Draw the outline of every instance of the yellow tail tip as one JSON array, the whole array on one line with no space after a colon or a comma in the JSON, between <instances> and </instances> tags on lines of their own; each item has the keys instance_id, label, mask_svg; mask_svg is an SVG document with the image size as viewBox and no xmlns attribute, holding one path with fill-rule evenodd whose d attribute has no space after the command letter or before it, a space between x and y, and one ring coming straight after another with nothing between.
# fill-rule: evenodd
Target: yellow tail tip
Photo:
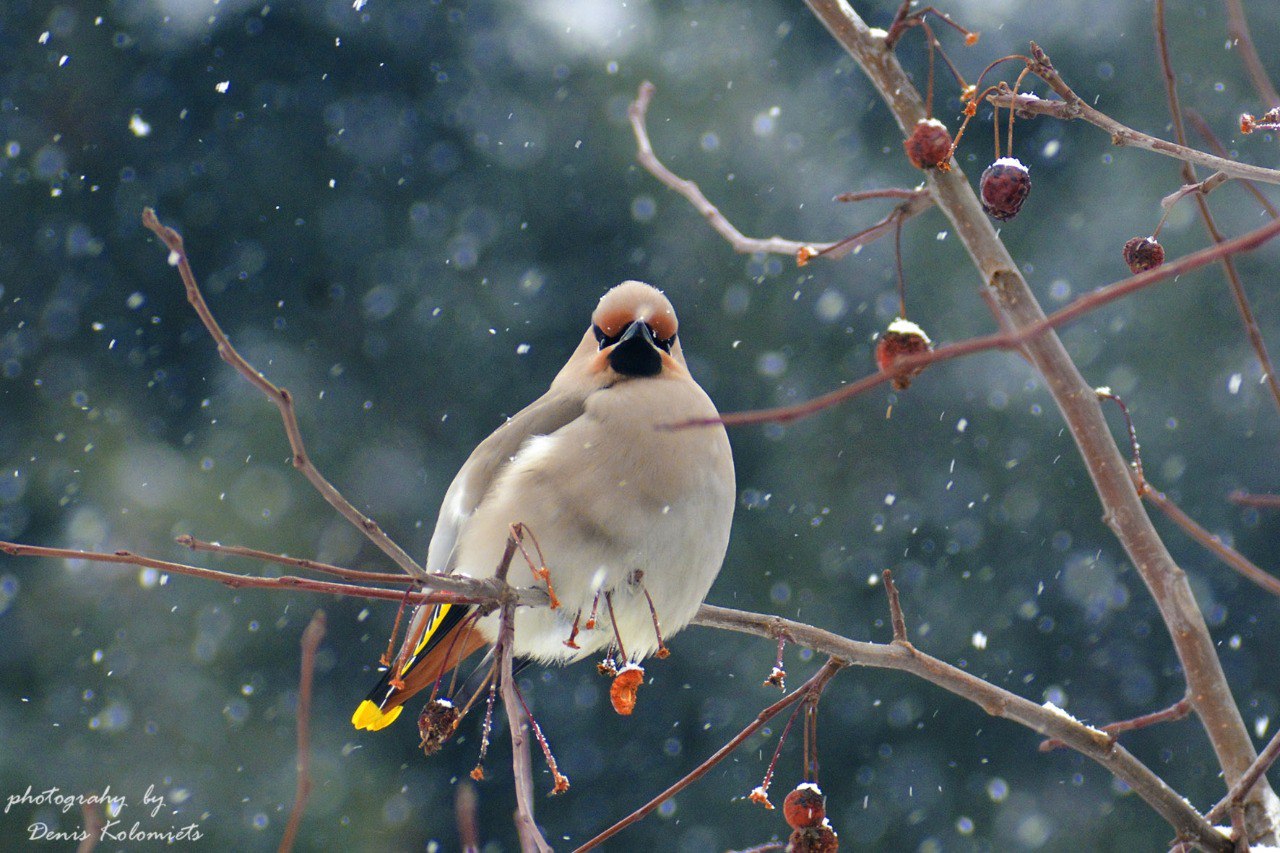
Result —
<instances>
[{"instance_id":1,"label":"yellow tail tip","mask_svg":"<svg viewBox=\"0 0 1280 853\"><path fill-rule=\"evenodd\" d=\"M374 731L381 730L395 721L403 710L403 706L397 706L385 712L367 698L357 708L352 717L351 723L356 729Z\"/></svg>"}]
</instances>

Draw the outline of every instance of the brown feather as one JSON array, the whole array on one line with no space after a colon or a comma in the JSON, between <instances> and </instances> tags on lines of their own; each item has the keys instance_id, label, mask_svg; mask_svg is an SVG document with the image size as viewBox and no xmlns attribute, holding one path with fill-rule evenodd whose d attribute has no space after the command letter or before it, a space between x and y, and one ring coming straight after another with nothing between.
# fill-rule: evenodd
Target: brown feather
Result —
<instances>
[{"instance_id":1,"label":"brown feather","mask_svg":"<svg viewBox=\"0 0 1280 853\"><path fill-rule=\"evenodd\" d=\"M384 713L402 705L413 696L444 676L486 644L484 637L476 628L474 619L468 618L462 621L447 635L440 637L436 645L403 676L404 687L394 692L381 707Z\"/></svg>"}]
</instances>

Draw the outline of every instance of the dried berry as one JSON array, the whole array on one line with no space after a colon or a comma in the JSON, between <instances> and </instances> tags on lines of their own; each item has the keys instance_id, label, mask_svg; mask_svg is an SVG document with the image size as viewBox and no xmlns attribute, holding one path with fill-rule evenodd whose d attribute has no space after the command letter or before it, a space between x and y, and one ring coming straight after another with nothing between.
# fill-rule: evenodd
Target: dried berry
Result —
<instances>
[{"instance_id":1,"label":"dried berry","mask_svg":"<svg viewBox=\"0 0 1280 853\"><path fill-rule=\"evenodd\" d=\"M627 664L615 676L610 688L610 699L616 713L620 715L629 715L633 712L636 702L636 695L639 687L643 682L644 670L636 664Z\"/></svg>"},{"instance_id":2,"label":"dried berry","mask_svg":"<svg viewBox=\"0 0 1280 853\"><path fill-rule=\"evenodd\" d=\"M460 713L453 703L446 699L438 698L428 703L423 709L418 720L418 724L421 740L420 745L426 756L434 755L447 743L457 729L460 718Z\"/></svg>"},{"instance_id":3,"label":"dried berry","mask_svg":"<svg viewBox=\"0 0 1280 853\"><path fill-rule=\"evenodd\" d=\"M816 827L804 829L796 829L792 832L786 849L787 853L837 853L839 846L838 837L834 830L828 825L824 823Z\"/></svg>"},{"instance_id":4,"label":"dried berry","mask_svg":"<svg viewBox=\"0 0 1280 853\"><path fill-rule=\"evenodd\" d=\"M762 786L758 786L749 793L748 797L749 801L762 806L769 811L775 808L768 798L767 790Z\"/></svg>"},{"instance_id":5,"label":"dried berry","mask_svg":"<svg viewBox=\"0 0 1280 853\"><path fill-rule=\"evenodd\" d=\"M920 327L914 323L902 318L896 318L879 338L876 348L876 361L879 368L886 372L894 372L892 385L895 390L905 390L910 384L911 380L923 370L923 366L895 372L895 364L903 357L932 351L932 342Z\"/></svg>"},{"instance_id":6,"label":"dried berry","mask_svg":"<svg viewBox=\"0 0 1280 853\"><path fill-rule=\"evenodd\" d=\"M806 782L799 785L786 796L783 805L783 814L789 826L796 830L815 827L825 822L825 797L816 784Z\"/></svg>"},{"instance_id":7,"label":"dried berry","mask_svg":"<svg viewBox=\"0 0 1280 853\"><path fill-rule=\"evenodd\" d=\"M1280 129L1280 107L1273 107L1259 119L1248 113L1241 114L1240 129L1242 133L1248 134L1258 130L1275 130Z\"/></svg>"},{"instance_id":8,"label":"dried berry","mask_svg":"<svg viewBox=\"0 0 1280 853\"><path fill-rule=\"evenodd\" d=\"M939 168L947 170L952 148L952 139L945 125L936 119L928 118L919 121L911 134L904 142L904 150L911 163L918 168L923 169Z\"/></svg>"},{"instance_id":9,"label":"dried berry","mask_svg":"<svg viewBox=\"0 0 1280 853\"><path fill-rule=\"evenodd\" d=\"M1030 191L1031 185L1028 169L1015 158L1004 157L997 160L984 171L980 180L980 190L982 205L987 214L1000 221L1006 221L1016 216Z\"/></svg>"},{"instance_id":10,"label":"dried berry","mask_svg":"<svg viewBox=\"0 0 1280 853\"><path fill-rule=\"evenodd\" d=\"M1123 257L1130 270L1135 274L1161 266L1164 262L1165 256L1163 248L1154 237L1135 237L1126 242L1123 248Z\"/></svg>"}]
</instances>

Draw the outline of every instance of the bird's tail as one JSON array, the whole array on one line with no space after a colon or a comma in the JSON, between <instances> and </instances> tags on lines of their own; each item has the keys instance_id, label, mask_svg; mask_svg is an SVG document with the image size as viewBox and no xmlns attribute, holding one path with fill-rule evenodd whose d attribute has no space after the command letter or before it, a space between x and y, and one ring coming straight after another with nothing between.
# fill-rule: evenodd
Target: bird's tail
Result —
<instances>
[{"instance_id":1,"label":"bird's tail","mask_svg":"<svg viewBox=\"0 0 1280 853\"><path fill-rule=\"evenodd\" d=\"M352 717L352 724L358 729L376 731L388 726L398 718L406 701L425 688L435 683L486 643L473 618L474 607L454 604L438 604L426 616L426 628L409 658L401 667L398 678L394 677L394 664L357 708ZM411 627L410 638L415 634Z\"/></svg>"}]
</instances>

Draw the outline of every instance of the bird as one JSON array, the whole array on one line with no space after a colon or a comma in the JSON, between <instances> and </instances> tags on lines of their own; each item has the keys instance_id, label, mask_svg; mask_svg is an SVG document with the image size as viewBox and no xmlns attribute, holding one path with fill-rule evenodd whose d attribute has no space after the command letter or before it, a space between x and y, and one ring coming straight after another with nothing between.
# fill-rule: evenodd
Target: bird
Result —
<instances>
[{"instance_id":1,"label":"bird","mask_svg":"<svg viewBox=\"0 0 1280 853\"><path fill-rule=\"evenodd\" d=\"M690 374L682 351L675 308L659 289L638 281L624 281L603 294L577 347L542 396L511 417L475 448L446 491L428 548L426 571L479 578L493 577L513 525L519 524L535 538L549 575L517 556L510 564L508 582L520 588L546 580L560 606L516 608L511 653L523 663L568 664L603 651L629 665L666 650L662 641L690 623L721 569L728 546L736 496L732 451L715 405ZM435 684L476 651L495 642L500 624L497 611L481 616L474 606L448 603L417 608L399 654L351 718L356 729L375 731L390 725L413 695ZM699 426L671 428L694 420Z\"/></svg>"}]
</instances>

